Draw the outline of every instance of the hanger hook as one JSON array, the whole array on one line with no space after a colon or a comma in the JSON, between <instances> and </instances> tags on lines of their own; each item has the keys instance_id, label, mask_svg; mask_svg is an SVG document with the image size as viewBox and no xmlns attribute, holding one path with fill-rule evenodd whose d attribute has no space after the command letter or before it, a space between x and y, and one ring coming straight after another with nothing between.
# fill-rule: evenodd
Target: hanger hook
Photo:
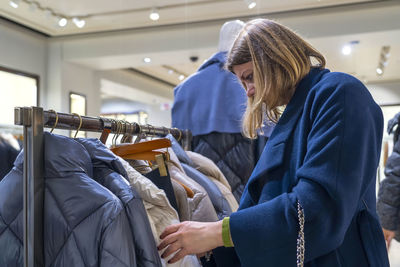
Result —
<instances>
[{"instance_id":1,"label":"hanger hook","mask_svg":"<svg viewBox=\"0 0 400 267\"><path fill-rule=\"evenodd\" d=\"M181 130L180 130L177 128L173 128L173 129L178 131L179 132L179 136L177 140L179 142L181 140L182 134Z\"/></svg>"},{"instance_id":2,"label":"hanger hook","mask_svg":"<svg viewBox=\"0 0 400 267\"><path fill-rule=\"evenodd\" d=\"M122 127L121 124L122 123L118 120L116 120L116 124L117 126L116 131L114 135L113 141L113 145L116 146L117 144L117 139L119 135L121 127Z\"/></svg>"},{"instance_id":3,"label":"hanger hook","mask_svg":"<svg viewBox=\"0 0 400 267\"><path fill-rule=\"evenodd\" d=\"M83 121L81 116L80 115L76 113L72 113L72 115L75 115L79 117L80 122L77 130L74 136L75 139L78 133L81 128L82 124Z\"/></svg>"},{"instance_id":4,"label":"hanger hook","mask_svg":"<svg viewBox=\"0 0 400 267\"><path fill-rule=\"evenodd\" d=\"M50 131L51 134L57 125L58 123L58 113L54 110L50 109L49 112L54 112L56 116L55 122L51 130Z\"/></svg>"}]
</instances>

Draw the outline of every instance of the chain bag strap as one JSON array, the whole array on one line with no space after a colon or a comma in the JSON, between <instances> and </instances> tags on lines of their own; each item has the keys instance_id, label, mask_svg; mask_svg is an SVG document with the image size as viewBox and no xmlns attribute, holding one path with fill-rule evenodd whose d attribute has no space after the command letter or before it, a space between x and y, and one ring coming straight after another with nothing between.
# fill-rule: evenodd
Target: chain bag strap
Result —
<instances>
[{"instance_id":1,"label":"chain bag strap","mask_svg":"<svg viewBox=\"0 0 400 267\"><path fill-rule=\"evenodd\" d=\"M304 216L304 212L298 200L297 202L297 209L299 224L299 230L297 240L297 267L303 267L304 265L305 243L304 234L304 223L305 221Z\"/></svg>"}]
</instances>

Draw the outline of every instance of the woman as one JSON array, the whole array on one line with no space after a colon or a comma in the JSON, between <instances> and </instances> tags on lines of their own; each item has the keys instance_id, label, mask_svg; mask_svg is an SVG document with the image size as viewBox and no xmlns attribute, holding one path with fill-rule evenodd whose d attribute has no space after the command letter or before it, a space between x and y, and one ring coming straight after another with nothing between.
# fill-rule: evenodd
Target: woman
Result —
<instances>
[{"instance_id":1,"label":"woman","mask_svg":"<svg viewBox=\"0 0 400 267\"><path fill-rule=\"evenodd\" d=\"M160 250L166 248L162 256L166 257L177 252L171 260L173 262L187 254L202 253L221 246L233 246L242 266L293 266L304 262L306 266L389 266L384 240L376 214L375 179L379 159L383 128L383 117L380 109L362 83L353 77L343 73L335 73L325 69L325 59L317 50L289 29L275 22L263 18L247 22L228 54L227 69L234 72L247 90L248 104L243 123L245 135L254 137L263 120L263 104L266 108L266 116L277 124L249 181L242 196L239 210L223 220L215 223L186 222L167 227L161 236ZM287 106L282 113L281 106Z\"/></svg>"}]
</instances>

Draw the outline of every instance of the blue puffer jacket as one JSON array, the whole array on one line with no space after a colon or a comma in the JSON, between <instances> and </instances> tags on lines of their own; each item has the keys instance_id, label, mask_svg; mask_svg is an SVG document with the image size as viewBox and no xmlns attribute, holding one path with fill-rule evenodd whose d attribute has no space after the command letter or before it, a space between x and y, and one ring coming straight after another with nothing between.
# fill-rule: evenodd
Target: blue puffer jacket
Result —
<instances>
[{"instance_id":1,"label":"blue puffer jacket","mask_svg":"<svg viewBox=\"0 0 400 267\"><path fill-rule=\"evenodd\" d=\"M44 266L63 266L67 267L92 266L116 267L136 266L134 240L125 209L121 200L93 179L93 169L90 156L85 148L75 140L66 137L44 133L44 169L45 187L44 200ZM12 170L0 183L0 266L22 266L23 262L22 244L23 240L22 219L22 193L23 153L19 154Z\"/></svg>"},{"instance_id":2,"label":"blue puffer jacket","mask_svg":"<svg viewBox=\"0 0 400 267\"><path fill-rule=\"evenodd\" d=\"M93 178L99 183L108 189L120 199L125 209L132 232L134 241L136 258L138 267L155 267L162 266L161 262L144 205L138 193L132 188L124 177L127 177L126 171L121 163L115 155L97 139L77 139L87 150L91 156L93 167Z\"/></svg>"}]
</instances>

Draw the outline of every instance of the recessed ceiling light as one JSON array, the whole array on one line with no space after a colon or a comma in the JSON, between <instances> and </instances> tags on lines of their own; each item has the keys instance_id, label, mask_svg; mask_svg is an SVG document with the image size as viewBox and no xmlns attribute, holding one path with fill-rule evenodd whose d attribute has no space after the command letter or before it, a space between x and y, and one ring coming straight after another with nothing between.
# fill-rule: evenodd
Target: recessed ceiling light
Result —
<instances>
[{"instance_id":1,"label":"recessed ceiling light","mask_svg":"<svg viewBox=\"0 0 400 267\"><path fill-rule=\"evenodd\" d=\"M169 69L168 72L168 74L172 75L174 72L172 69Z\"/></svg>"},{"instance_id":2,"label":"recessed ceiling light","mask_svg":"<svg viewBox=\"0 0 400 267\"><path fill-rule=\"evenodd\" d=\"M352 49L351 45L347 44L343 46L342 49L342 54L345 55L350 55L352 51Z\"/></svg>"},{"instance_id":3,"label":"recessed ceiling light","mask_svg":"<svg viewBox=\"0 0 400 267\"><path fill-rule=\"evenodd\" d=\"M85 20L77 18L78 17L74 17L72 20L75 25L79 28L83 28L85 25Z\"/></svg>"},{"instance_id":4,"label":"recessed ceiling light","mask_svg":"<svg viewBox=\"0 0 400 267\"><path fill-rule=\"evenodd\" d=\"M251 0L245 0L246 6L247 4L248 9L253 9L257 4L255 1Z\"/></svg>"},{"instance_id":5,"label":"recessed ceiling light","mask_svg":"<svg viewBox=\"0 0 400 267\"><path fill-rule=\"evenodd\" d=\"M19 0L10 0L9 2L10 6L14 8L18 8L19 6Z\"/></svg>"},{"instance_id":6,"label":"recessed ceiling light","mask_svg":"<svg viewBox=\"0 0 400 267\"><path fill-rule=\"evenodd\" d=\"M143 61L146 63L150 63L151 62L151 58L147 57L143 58Z\"/></svg>"},{"instance_id":7,"label":"recessed ceiling light","mask_svg":"<svg viewBox=\"0 0 400 267\"><path fill-rule=\"evenodd\" d=\"M184 80L185 78L185 76L183 75L179 75L179 77L178 77L180 81Z\"/></svg>"},{"instance_id":8,"label":"recessed ceiling light","mask_svg":"<svg viewBox=\"0 0 400 267\"><path fill-rule=\"evenodd\" d=\"M382 75L383 73L383 69L379 67L376 69L376 71L378 75Z\"/></svg>"},{"instance_id":9,"label":"recessed ceiling light","mask_svg":"<svg viewBox=\"0 0 400 267\"><path fill-rule=\"evenodd\" d=\"M67 20L66 18L62 17L63 18L59 18L58 25L61 27L65 27L66 26L68 21Z\"/></svg>"},{"instance_id":10,"label":"recessed ceiling light","mask_svg":"<svg viewBox=\"0 0 400 267\"><path fill-rule=\"evenodd\" d=\"M155 8L154 7L151 11L150 15L149 16L150 19L154 21L155 21L159 20L160 16L157 9Z\"/></svg>"}]
</instances>

